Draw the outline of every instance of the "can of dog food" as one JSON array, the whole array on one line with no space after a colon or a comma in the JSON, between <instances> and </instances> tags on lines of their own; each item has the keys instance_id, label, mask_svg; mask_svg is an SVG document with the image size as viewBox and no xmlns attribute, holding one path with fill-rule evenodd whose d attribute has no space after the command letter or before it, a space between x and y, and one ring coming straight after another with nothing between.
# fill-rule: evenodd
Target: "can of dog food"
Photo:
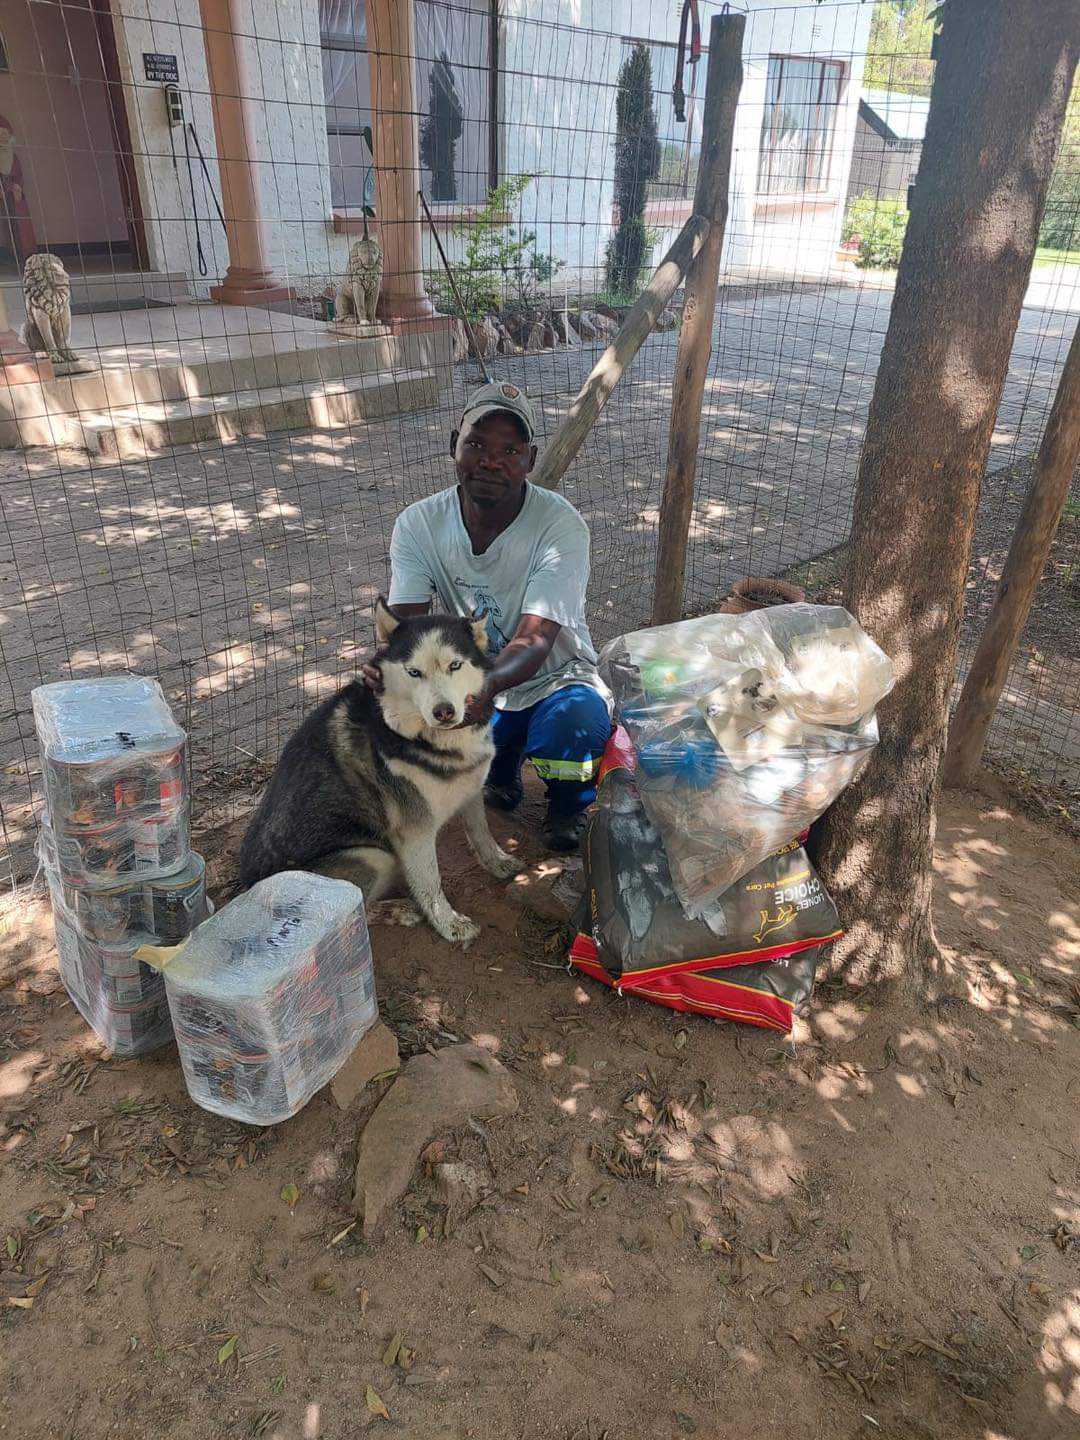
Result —
<instances>
[{"instance_id":1,"label":"can of dog food","mask_svg":"<svg viewBox=\"0 0 1080 1440\"><path fill-rule=\"evenodd\" d=\"M73 916L83 937L96 942L115 943L144 930L144 891L142 885L105 890L93 890L72 884L61 875L50 871L48 877L54 907L62 904Z\"/></svg>"},{"instance_id":2,"label":"can of dog food","mask_svg":"<svg viewBox=\"0 0 1080 1440\"><path fill-rule=\"evenodd\" d=\"M164 996L164 987L161 975L136 959L134 953L137 947L131 944L99 944L83 938L79 946L83 973L87 988L99 992L104 1004L110 1008L141 1005L146 1002L156 1002Z\"/></svg>"},{"instance_id":3,"label":"can of dog food","mask_svg":"<svg viewBox=\"0 0 1080 1440\"><path fill-rule=\"evenodd\" d=\"M174 811L141 818L130 823L133 840L133 861L135 870L141 873L153 872L160 876L170 875L183 868L189 856L189 825L187 807L183 806Z\"/></svg>"},{"instance_id":4,"label":"can of dog food","mask_svg":"<svg viewBox=\"0 0 1080 1440\"><path fill-rule=\"evenodd\" d=\"M51 757L47 760L46 787L56 823L63 828L106 826L118 819L177 809L185 798L184 745L151 754L123 746L118 736L115 744L88 755Z\"/></svg>"},{"instance_id":5,"label":"can of dog food","mask_svg":"<svg viewBox=\"0 0 1080 1440\"><path fill-rule=\"evenodd\" d=\"M130 826L124 823L72 831L53 830L52 834L58 873L70 884L76 886L119 887L135 869L135 848Z\"/></svg>"},{"instance_id":6,"label":"can of dog food","mask_svg":"<svg viewBox=\"0 0 1080 1440\"><path fill-rule=\"evenodd\" d=\"M69 912L57 905L54 916L60 974L75 1007L108 1047L118 1055L140 1055L168 1041L172 1027L162 977L134 959L134 946L105 947L96 945L83 937Z\"/></svg>"},{"instance_id":7,"label":"can of dog food","mask_svg":"<svg viewBox=\"0 0 1080 1440\"><path fill-rule=\"evenodd\" d=\"M163 994L131 1004L110 1006L108 1011L107 1032L98 1026L94 1026L103 1037L111 1050L118 1056L133 1056L146 1053L168 1042L173 1032L167 1001Z\"/></svg>"},{"instance_id":8,"label":"can of dog food","mask_svg":"<svg viewBox=\"0 0 1080 1440\"><path fill-rule=\"evenodd\" d=\"M205 888L205 863L199 854L191 852L184 868L175 874L147 882L143 891L146 928L161 940L182 940L207 916Z\"/></svg>"}]
</instances>

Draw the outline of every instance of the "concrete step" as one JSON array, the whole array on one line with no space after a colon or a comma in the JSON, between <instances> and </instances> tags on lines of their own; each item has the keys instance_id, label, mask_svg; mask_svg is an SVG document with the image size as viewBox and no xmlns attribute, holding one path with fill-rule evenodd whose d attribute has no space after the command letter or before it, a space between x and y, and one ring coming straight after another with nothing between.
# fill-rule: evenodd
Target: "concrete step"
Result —
<instances>
[{"instance_id":1,"label":"concrete step","mask_svg":"<svg viewBox=\"0 0 1080 1440\"><path fill-rule=\"evenodd\" d=\"M177 446L212 440L226 441L294 430L335 428L429 406L437 399L437 383L433 372L416 369L369 375L356 375L333 381L311 381L290 385L265 387L229 394L118 407L95 414L80 413L81 442L90 452L114 459L143 458Z\"/></svg>"},{"instance_id":2,"label":"concrete step","mask_svg":"<svg viewBox=\"0 0 1080 1440\"><path fill-rule=\"evenodd\" d=\"M105 305L118 301L143 297L168 301L190 300L190 282L185 272L118 271L84 275L77 273L71 275L71 298L74 305L96 304ZM0 282L10 322L17 327L25 317L22 283L20 278L6 278Z\"/></svg>"},{"instance_id":3,"label":"concrete step","mask_svg":"<svg viewBox=\"0 0 1080 1440\"><path fill-rule=\"evenodd\" d=\"M405 368L400 339L391 335L353 340L338 339L313 330L278 330L246 336L234 334L151 342L96 345L79 333L73 341L76 352L98 368L87 374L67 377L62 408L84 410L114 406L196 399L320 381L337 381Z\"/></svg>"}]
</instances>

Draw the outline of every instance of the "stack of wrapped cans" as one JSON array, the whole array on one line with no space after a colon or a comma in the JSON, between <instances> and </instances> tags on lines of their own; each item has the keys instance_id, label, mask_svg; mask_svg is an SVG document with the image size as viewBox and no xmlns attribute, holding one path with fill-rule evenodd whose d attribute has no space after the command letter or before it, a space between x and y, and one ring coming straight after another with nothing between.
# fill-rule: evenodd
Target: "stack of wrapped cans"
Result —
<instances>
[{"instance_id":1,"label":"stack of wrapped cans","mask_svg":"<svg viewBox=\"0 0 1080 1440\"><path fill-rule=\"evenodd\" d=\"M161 975L134 958L140 944L177 944L207 915L203 859L190 850L184 731L175 722L158 682L138 677L106 677L45 685L33 691L32 701L41 754L45 801L39 849L52 899L61 977L76 1007L114 1054L140 1055L168 1041L172 1032Z\"/></svg>"},{"instance_id":2,"label":"stack of wrapped cans","mask_svg":"<svg viewBox=\"0 0 1080 1440\"><path fill-rule=\"evenodd\" d=\"M270 1125L292 1116L335 1075L377 1015L371 952L361 891L348 882L292 870L269 877L222 908L198 930L169 963L163 973L185 1080L192 1100L210 1111L252 1124Z\"/></svg>"}]
</instances>

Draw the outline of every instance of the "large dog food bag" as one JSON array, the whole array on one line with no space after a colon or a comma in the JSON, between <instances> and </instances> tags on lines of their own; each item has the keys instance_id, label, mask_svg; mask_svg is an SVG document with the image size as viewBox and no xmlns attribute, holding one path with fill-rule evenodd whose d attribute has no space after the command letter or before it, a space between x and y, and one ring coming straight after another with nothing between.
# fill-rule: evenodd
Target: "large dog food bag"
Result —
<instances>
[{"instance_id":1,"label":"large dog food bag","mask_svg":"<svg viewBox=\"0 0 1080 1440\"><path fill-rule=\"evenodd\" d=\"M697 919L688 918L676 893L661 836L645 808L635 782L635 756L625 731L619 728L606 746L600 774L598 802L590 816L584 843L586 885L569 959L573 967L620 990L673 1008L785 1031L812 993L818 950L841 933L836 911L798 840L790 841L735 883Z\"/></svg>"},{"instance_id":2,"label":"large dog food bag","mask_svg":"<svg viewBox=\"0 0 1080 1440\"><path fill-rule=\"evenodd\" d=\"M60 974L75 1007L111 1051L125 1057L140 1055L169 1041L172 1031L162 976L134 957L140 944L182 940L208 914L203 861L190 851L184 732L175 722L159 684L144 678L121 676L63 682L39 687L31 696L41 753L45 798L38 848L53 906Z\"/></svg>"},{"instance_id":3,"label":"large dog food bag","mask_svg":"<svg viewBox=\"0 0 1080 1440\"><path fill-rule=\"evenodd\" d=\"M273 875L229 903L201 925L167 962L162 970L185 1080L192 1099L206 1110L254 1125L272 1125L292 1116L333 1077L377 1016L372 959L361 890L348 882L297 871Z\"/></svg>"},{"instance_id":4,"label":"large dog food bag","mask_svg":"<svg viewBox=\"0 0 1080 1440\"><path fill-rule=\"evenodd\" d=\"M600 669L616 697L618 716L637 755L637 789L646 812L662 837L674 889L691 919L705 919L728 889L821 815L862 770L878 740L874 708L895 683L890 661L844 608L799 603L739 616L719 614L627 634L611 642L600 655Z\"/></svg>"}]
</instances>

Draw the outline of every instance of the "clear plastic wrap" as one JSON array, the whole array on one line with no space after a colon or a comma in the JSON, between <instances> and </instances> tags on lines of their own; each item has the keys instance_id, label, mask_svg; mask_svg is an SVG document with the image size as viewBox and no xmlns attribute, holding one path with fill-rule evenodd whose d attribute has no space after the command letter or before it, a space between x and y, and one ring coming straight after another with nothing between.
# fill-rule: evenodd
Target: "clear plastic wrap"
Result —
<instances>
[{"instance_id":1,"label":"clear plastic wrap","mask_svg":"<svg viewBox=\"0 0 1080 1440\"><path fill-rule=\"evenodd\" d=\"M891 662L842 607L799 605L773 607L747 615L713 615L629 634L612 641L600 655L600 670L615 695L619 719L628 731L638 758L637 787L649 815L662 836L676 892L689 917L702 918L729 887L794 836L805 830L859 774L878 739L874 708L895 683Z\"/></svg>"},{"instance_id":2,"label":"clear plastic wrap","mask_svg":"<svg viewBox=\"0 0 1080 1440\"><path fill-rule=\"evenodd\" d=\"M67 991L80 1014L113 1053L123 1057L140 1056L170 1041L173 1029L162 976L134 957L140 941L101 943L87 938L64 901L60 888L50 884L60 974Z\"/></svg>"},{"instance_id":3,"label":"clear plastic wrap","mask_svg":"<svg viewBox=\"0 0 1080 1440\"><path fill-rule=\"evenodd\" d=\"M65 831L54 828L48 815L42 817L41 853L50 857L48 863L69 885L82 888L115 889L125 884L173 877L185 871L190 860L190 825L187 804L164 815L147 816L102 827L82 829L73 827Z\"/></svg>"},{"instance_id":4,"label":"clear plastic wrap","mask_svg":"<svg viewBox=\"0 0 1080 1440\"><path fill-rule=\"evenodd\" d=\"M200 855L192 851L183 870L166 877L104 889L91 889L68 882L55 864L55 850L47 820L43 820L38 852L44 866L51 894L58 896L86 939L100 942L175 943L185 938L212 911L205 890L205 863Z\"/></svg>"},{"instance_id":5,"label":"clear plastic wrap","mask_svg":"<svg viewBox=\"0 0 1080 1440\"><path fill-rule=\"evenodd\" d=\"M333 1077L377 1016L372 961L362 894L352 883L292 870L270 877L229 903L198 929L163 970L186 1085L193 1100L207 1110L254 1125L275 1124L292 1116Z\"/></svg>"},{"instance_id":6,"label":"clear plastic wrap","mask_svg":"<svg viewBox=\"0 0 1080 1440\"><path fill-rule=\"evenodd\" d=\"M126 876L160 877L184 869L190 847L185 758L186 735L175 722L158 682L138 677L105 677L46 685L33 690L32 701L41 753L46 805L50 818L54 866L71 885L114 886Z\"/></svg>"}]
</instances>

